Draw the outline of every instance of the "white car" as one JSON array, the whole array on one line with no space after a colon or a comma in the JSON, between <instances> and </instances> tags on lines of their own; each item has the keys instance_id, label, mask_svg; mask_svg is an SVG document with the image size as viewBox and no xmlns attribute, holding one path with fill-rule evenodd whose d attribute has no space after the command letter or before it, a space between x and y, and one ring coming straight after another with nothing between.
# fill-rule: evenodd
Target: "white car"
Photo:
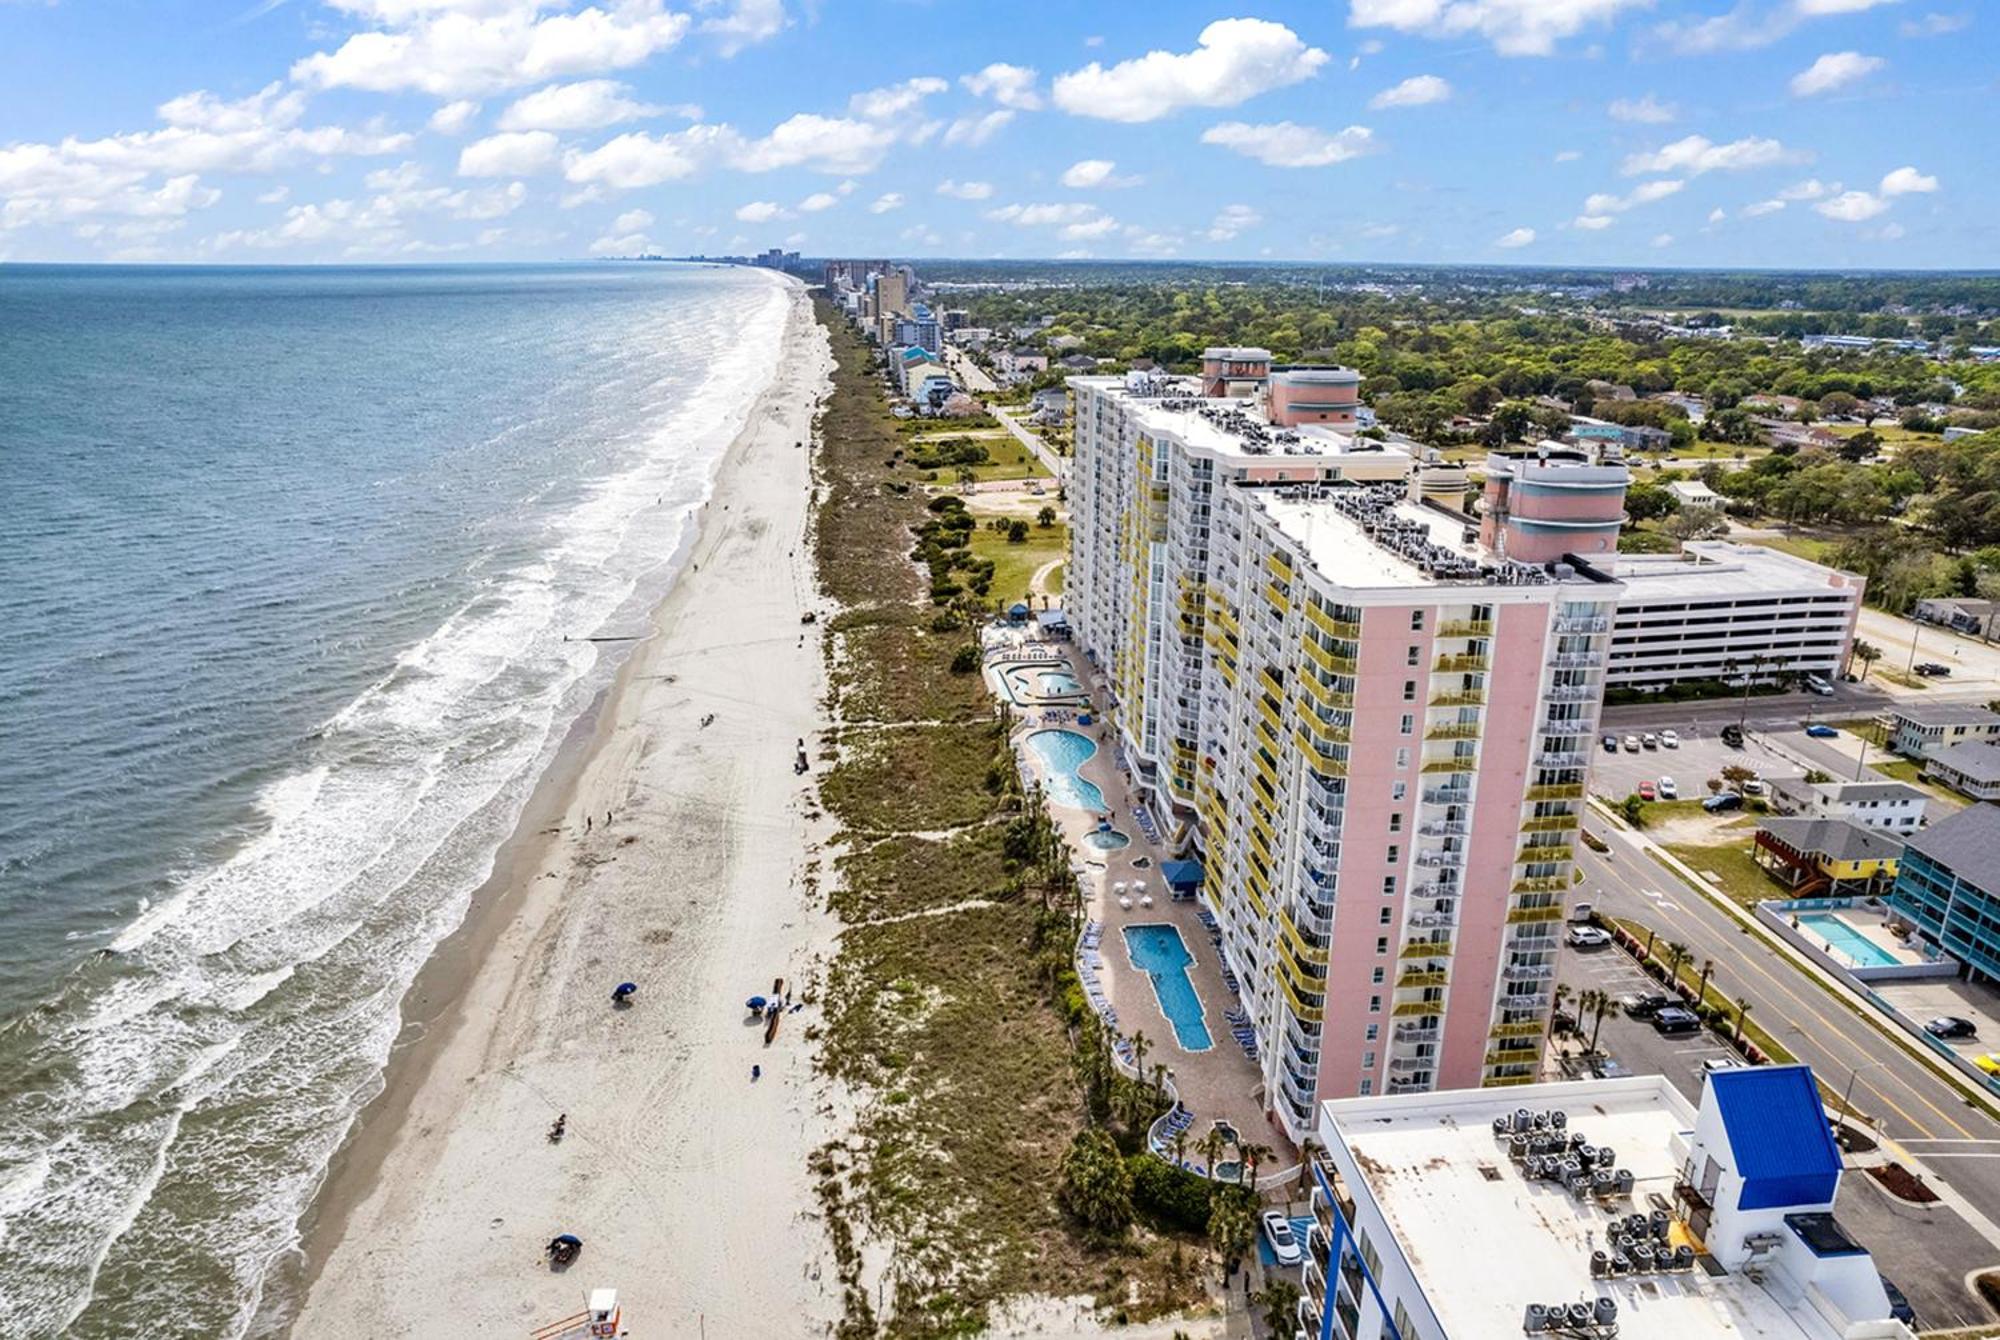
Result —
<instances>
[{"instance_id":1,"label":"white car","mask_svg":"<svg viewBox=\"0 0 2000 1340\"><path fill-rule=\"evenodd\" d=\"M1663 775L1657 781L1657 792L1661 800L1673 800L1678 798L1678 790L1676 780L1670 776Z\"/></svg>"},{"instance_id":2,"label":"white car","mask_svg":"<svg viewBox=\"0 0 2000 1340\"><path fill-rule=\"evenodd\" d=\"M1588 925L1572 925L1567 933L1567 941L1574 948L1598 948L1613 943L1609 932L1600 927Z\"/></svg>"},{"instance_id":3,"label":"white car","mask_svg":"<svg viewBox=\"0 0 2000 1340\"><path fill-rule=\"evenodd\" d=\"M1283 1213L1276 1211L1267 1211L1261 1216L1262 1231L1278 1263L1287 1266L1300 1264L1302 1260L1302 1250L1290 1220Z\"/></svg>"},{"instance_id":4,"label":"white car","mask_svg":"<svg viewBox=\"0 0 2000 1340\"><path fill-rule=\"evenodd\" d=\"M1675 730L1667 729L1660 733L1659 740L1662 747L1668 749L1678 749L1680 742L1679 736Z\"/></svg>"},{"instance_id":5,"label":"white car","mask_svg":"<svg viewBox=\"0 0 2000 1340\"><path fill-rule=\"evenodd\" d=\"M1648 750L1652 750L1658 748L1658 739L1653 733L1647 732L1642 737L1642 747Z\"/></svg>"},{"instance_id":6,"label":"white car","mask_svg":"<svg viewBox=\"0 0 2000 1340\"><path fill-rule=\"evenodd\" d=\"M1623 747L1626 752L1637 753L1641 751L1638 735L1628 734L1623 738Z\"/></svg>"}]
</instances>

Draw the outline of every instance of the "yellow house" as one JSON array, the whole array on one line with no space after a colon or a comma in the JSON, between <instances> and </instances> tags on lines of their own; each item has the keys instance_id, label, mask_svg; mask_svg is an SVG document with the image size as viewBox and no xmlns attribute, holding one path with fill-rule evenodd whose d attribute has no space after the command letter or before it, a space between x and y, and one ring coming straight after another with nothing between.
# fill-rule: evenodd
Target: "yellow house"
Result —
<instances>
[{"instance_id":1,"label":"yellow house","mask_svg":"<svg viewBox=\"0 0 2000 1340\"><path fill-rule=\"evenodd\" d=\"M1836 897L1885 893L1895 879L1903 846L1896 838L1842 819L1781 819L1767 822L1756 834L1752 854L1757 863L1795 897Z\"/></svg>"}]
</instances>

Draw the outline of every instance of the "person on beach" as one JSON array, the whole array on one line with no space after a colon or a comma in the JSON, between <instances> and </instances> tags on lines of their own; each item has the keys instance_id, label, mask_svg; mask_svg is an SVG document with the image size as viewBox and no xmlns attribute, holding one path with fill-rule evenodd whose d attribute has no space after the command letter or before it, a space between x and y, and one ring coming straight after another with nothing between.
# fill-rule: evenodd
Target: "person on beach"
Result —
<instances>
[{"instance_id":1,"label":"person on beach","mask_svg":"<svg viewBox=\"0 0 2000 1340\"><path fill-rule=\"evenodd\" d=\"M591 833L593 820L590 816L586 816L586 834Z\"/></svg>"},{"instance_id":2,"label":"person on beach","mask_svg":"<svg viewBox=\"0 0 2000 1340\"><path fill-rule=\"evenodd\" d=\"M752 1071L752 1078L753 1082L757 1081L761 1076L761 1064L753 1064Z\"/></svg>"}]
</instances>

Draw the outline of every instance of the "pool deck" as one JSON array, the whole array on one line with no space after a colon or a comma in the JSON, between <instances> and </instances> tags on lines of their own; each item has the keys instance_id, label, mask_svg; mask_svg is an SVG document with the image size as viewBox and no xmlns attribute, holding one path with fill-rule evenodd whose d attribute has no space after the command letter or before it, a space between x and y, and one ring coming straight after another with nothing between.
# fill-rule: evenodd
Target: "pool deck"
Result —
<instances>
[{"instance_id":1,"label":"pool deck","mask_svg":"<svg viewBox=\"0 0 2000 1340\"><path fill-rule=\"evenodd\" d=\"M1864 908L1834 909L1816 913L1806 913L1801 916L1801 933L1818 943L1826 944L1829 938L1806 919L1814 916L1830 916L1861 940L1881 952L1888 964L1922 964L1924 957L1895 937L1888 929L1883 911ZM1840 946L1834 945L1834 956L1844 963L1848 960L1840 951Z\"/></svg>"},{"instance_id":2,"label":"pool deck","mask_svg":"<svg viewBox=\"0 0 2000 1340\"><path fill-rule=\"evenodd\" d=\"M1097 815L1055 806L1049 812L1070 842L1088 890L1085 916L1104 926L1100 982L1126 1037L1143 1034L1147 1042L1145 1068L1164 1063L1184 1106L1196 1115L1189 1150L1217 1119L1231 1123L1245 1138L1277 1151L1261 1162L1260 1177L1297 1164L1297 1152L1262 1102L1263 1074L1235 1042L1225 1011L1239 1005L1221 978L1219 951L1197 916L1198 900L1172 901L1160 872L1162 862L1173 857L1137 825L1131 780L1117 767L1117 743L1096 704L1104 701L1104 680L1070 643L1034 641L1036 651L1053 652L1091 693L1093 705L1021 709L1014 739L1016 751L1032 775L1041 765L1020 742L1034 730L1057 726L1090 736L1100 746L1078 771L1103 792L1114 827L1131 837L1128 847L1106 853L1085 844L1084 837L1096 827ZM1147 975L1134 967L1124 949L1123 926L1148 923L1174 924L1195 961L1186 971L1203 1006L1203 1020L1215 1044L1203 1053L1181 1050ZM1112 887L1121 882L1129 888L1143 880L1154 906L1120 909ZM1076 724L1078 710L1092 714L1090 726ZM1004 629L988 637L1009 637Z\"/></svg>"}]
</instances>

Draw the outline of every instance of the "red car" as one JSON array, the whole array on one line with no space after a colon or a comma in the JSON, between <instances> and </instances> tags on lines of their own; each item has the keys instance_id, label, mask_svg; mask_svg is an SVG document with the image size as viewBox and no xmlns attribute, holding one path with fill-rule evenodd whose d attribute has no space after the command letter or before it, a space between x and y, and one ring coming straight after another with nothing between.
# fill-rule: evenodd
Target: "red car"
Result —
<instances>
[{"instance_id":1,"label":"red car","mask_svg":"<svg viewBox=\"0 0 2000 1340\"><path fill-rule=\"evenodd\" d=\"M1637 789L1637 794L1641 800L1651 802L1657 799L1656 785L1650 780L1640 782Z\"/></svg>"}]
</instances>

